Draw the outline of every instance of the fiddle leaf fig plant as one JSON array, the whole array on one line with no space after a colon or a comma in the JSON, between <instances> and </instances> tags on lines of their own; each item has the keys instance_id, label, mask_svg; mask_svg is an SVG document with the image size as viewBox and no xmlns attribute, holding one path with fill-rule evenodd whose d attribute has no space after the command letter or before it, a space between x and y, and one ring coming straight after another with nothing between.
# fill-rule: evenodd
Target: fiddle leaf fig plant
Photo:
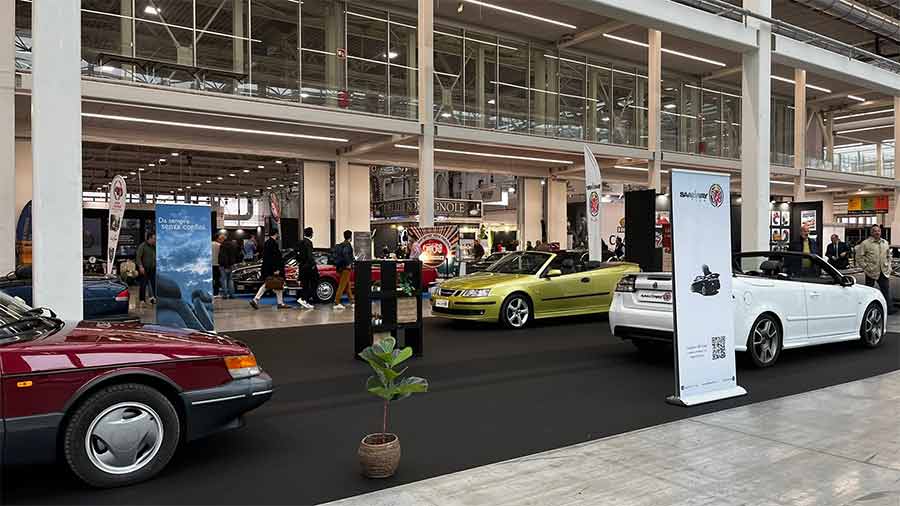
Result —
<instances>
[{"instance_id":1,"label":"fiddle leaf fig plant","mask_svg":"<svg viewBox=\"0 0 900 506\"><path fill-rule=\"evenodd\" d=\"M404 399L415 393L423 393L428 391L428 381L419 377L402 377L408 368L399 366L413 355L413 348L396 349L396 339L392 337L387 337L368 347L360 353L359 357L367 362L375 374L367 379L366 386L367 391L383 400L383 419L382 434L387 435L388 411L390 402Z\"/></svg>"}]
</instances>

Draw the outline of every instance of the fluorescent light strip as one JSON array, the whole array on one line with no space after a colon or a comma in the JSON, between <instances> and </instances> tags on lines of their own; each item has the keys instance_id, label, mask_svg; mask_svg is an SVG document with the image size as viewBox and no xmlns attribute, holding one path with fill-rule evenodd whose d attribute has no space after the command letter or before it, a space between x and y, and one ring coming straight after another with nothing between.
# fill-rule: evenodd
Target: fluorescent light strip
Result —
<instances>
[{"instance_id":1,"label":"fluorescent light strip","mask_svg":"<svg viewBox=\"0 0 900 506\"><path fill-rule=\"evenodd\" d=\"M797 84L794 80L775 75L770 76L774 80L790 84ZM806 84L806 87L814 90L819 91L826 93L831 93L832 90L822 87L810 84Z\"/></svg>"},{"instance_id":2,"label":"fluorescent light strip","mask_svg":"<svg viewBox=\"0 0 900 506\"><path fill-rule=\"evenodd\" d=\"M697 56L665 48L661 48L661 52L701 62L710 64L721 67L727 67L725 63ZM649 44L605 33L603 36L610 39L646 48L649 47Z\"/></svg>"},{"instance_id":3,"label":"fluorescent light strip","mask_svg":"<svg viewBox=\"0 0 900 506\"><path fill-rule=\"evenodd\" d=\"M803 186L813 188L827 188L827 185L818 184L810 183L805 183ZM789 185L793 186L795 184L794 182L773 180L769 182L773 183L771 184Z\"/></svg>"},{"instance_id":4,"label":"fluorescent light strip","mask_svg":"<svg viewBox=\"0 0 900 506\"><path fill-rule=\"evenodd\" d=\"M570 165L575 163L567 160L560 160L512 155L506 155L494 153L474 152L441 148L434 148L434 152L439 152L451 154L458 154L476 156L481 156L491 158L510 159L517 160L541 162ZM395 144L394 147L404 149L419 150L418 146L405 145L401 144Z\"/></svg>"},{"instance_id":5,"label":"fluorescent light strip","mask_svg":"<svg viewBox=\"0 0 900 506\"><path fill-rule=\"evenodd\" d=\"M834 120L836 121L840 120L872 115L889 113L893 113L893 109L884 109L882 110L851 114L843 116L835 117Z\"/></svg>"},{"instance_id":6,"label":"fluorescent light strip","mask_svg":"<svg viewBox=\"0 0 900 506\"><path fill-rule=\"evenodd\" d=\"M649 168L642 167L626 166L618 165L614 165L613 168L627 170L640 171L645 172L649 172ZM662 168L661 173L667 173L670 171L663 169Z\"/></svg>"},{"instance_id":7,"label":"fluorescent light strip","mask_svg":"<svg viewBox=\"0 0 900 506\"><path fill-rule=\"evenodd\" d=\"M253 134L316 140L345 143L349 142L350 139L292 133L230 127L198 124L141 118L81 112L81 116L89 118L104 119L114 121L118 121L178 127L239 133Z\"/></svg>"},{"instance_id":8,"label":"fluorescent light strip","mask_svg":"<svg viewBox=\"0 0 900 506\"><path fill-rule=\"evenodd\" d=\"M843 134L860 132L888 128L892 128L895 126L892 124L890 125L878 126L862 128L854 129L847 130L835 131L835 134Z\"/></svg>"},{"instance_id":9,"label":"fluorescent light strip","mask_svg":"<svg viewBox=\"0 0 900 506\"><path fill-rule=\"evenodd\" d=\"M861 102L865 102L868 100L867 99L860 97L848 94L847 97L849 99Z\"/></svg>"},{"instance_id":10,"label":"fluorescent light strip","mask_svg":"<svg viewBox=\"0 0 900 506\"><path fill-rule=\"evenodd\" d=\"M571 29L576 30L577 26L559 21L512 9L495 5L478 0L463 0L465 2L511 14L522 16L531 19L544 22Z\"/></svg>"}]
</instances>

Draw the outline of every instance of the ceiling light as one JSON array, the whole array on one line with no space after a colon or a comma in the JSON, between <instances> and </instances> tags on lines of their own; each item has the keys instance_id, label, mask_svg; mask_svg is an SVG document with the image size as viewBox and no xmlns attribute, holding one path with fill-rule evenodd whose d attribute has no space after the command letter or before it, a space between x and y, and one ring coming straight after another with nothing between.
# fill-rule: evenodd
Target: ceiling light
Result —
<instances>
[{"instance_id":1,"label":"ceiling light","mask_svg":"<svg viewBox=\"0 0 900 506\"><path fill-rule=\"evenodd\" d=\"M179 153L177 152L173 152L169 154L174 157L178 157L179 155Z\"/></svg>"},{"instance_id":2,"label":"ceiling light","mask_svg":"<svg viewBox=\"0 0 900 506\"><path fill-rule=\"evenodd\" d=\"M508 190L509 193L515 193L516 189L515 187L510 187Z\"/></svg>"},{"instance_id":3,"label":"ceiling light","mask_svg":"<svg viewBox=\"0 0 900 506\"><path fill-rule=\"evenodd\" d=\"M215 179L219 180L223 180L223 177L221 176L219 176Z\"/></svg>"},{"instance_id":4,"label":"ceiling light","mask_svg":"<svg viewBox=\"0 0 900 506\"><path fill-rule=\"evenodd\" d=\"M128 174L132 175L136 175L137 173L133 171Z\"/></svg>"},{"instance_id":5,"label":"ceiling light","mask_svg":"<svg viewBox=\"0 0 900 506\"><path fill-rule=\"evenodd\" d=\"M452 116L452 114L448 112L443 112L442 114L441 112L441 117L448 118Z\"/></svg>"},{"instance_id":6,"label":"ceiling light","mask_svg":"<svg viewBox=\"0 0 900 506\"><path fill-rule=\"evenodd\" d=\"M158 159L159 163L165 163L166 161L166 159L162 158Z\"/></svg>"},{"instance_id":7,"label":"ceiling light","mask_svg":"<svg viewBox=\"0 0 900 506\"><path fill-rule=\"evenodd\" d=\"M170 121L133 117L81 112L82 116L90 118L103 119L114 121L132 122L177 127L219 131L235 133L241 133L305 139L345 143L349 142L349 139L323 136L310 135L286 132L271 131L212 125L208 125Z\"/></svg>"},{"instance_id":8,"label":"ceiling light","mask_svg":"<svg viewBox=\"0 0 900 506\"><path fill-rule=\"evenodd\" d=\"M141 167L142 168L138 168L138 171L142 172L146 170L145 168Z\"/></svg>"},{"instance_id":9,"label":"ceiling light","mask_svg":"<svg viewBox=\"0 0 900 506\"><path fill-rule=\"evenodd\" d=\"M183 188L178 188L177 191L183 191Z\"/></svg>"},{"instance_id":10,"label":"ceiling light","mask_svg":"<svg viewBox=\"0 0 900 506\"><path fill-rule=\"evenodd\" d=\"M843 134L860 132L888 128L894 128L893 124L888 125L861 128L846 130L836 131L835 134Z\"/></svg>"},{"instance_id":11,"label":"ceiling light","mask_svg":"<svg viewBox=\"0 0 900 506\"><path fill-rule=\"evenodd\" d=\"M839 145L834 146L834 149L838 149L855 147L863 145L862 144L862 142L855 142L851 143Z\"/></svg>"},{"instance_id":12,"label":"ceiling light","mask_svg":"<svg viewBox=\"0 0 900 506\"><path fill-rule=\"evenodd\" d=\"M277 179L277 177L273 177L269 179L272 181L276 181Z\"/></svg>"},{"instance_id":13,"label":"ceiling light","mask_svg":"<svg viewBox=\"0 0 900 506\"><path fill-rule=\"evenodd\" d=\"M272 186L267 186L266 189L271 190L272 188Z\"/></svg>"},{"instance_id":14,"label":"ceiling light","mask_svg":"<svg viewBox=\"0 0 900 506\"><path fill-rule=\"evenodd\" d=\"M202 183L198 182L194 184L196 185L194 186L202 186Z\"/></svg>"},{"instance_id":15,"label":"ceiling light","mask_svg":"<svg viewBox=\"0 0 900 506\"><path fill-rule=\"evenodd\" d=\"M123 179L127 179L130 177L127 175L123 176L122 175Z\"/></svg>"},{"instance_id":16,"label":"ceiling light","mask_svg":"<svg viewBox=\"0 0 900 506\"><path fill-rule=\"evenodd\" d=\"M546 183L547 182L543 179L540 181L541 185L545 185Z\"/></svg>"},{"instance_id":17,"label":"ceiling light","mask_svg":"<svg viewBox=\"0 0 900 506\"><path fill-rule=\"evenodd\" d=\"M148 167L155 167L155 164L154 163L150 163L149 162Z\"/></svg>"},{"instance_id":18,"label":"ceiling light","mask_svg":"<svg viewBox=\"0 0 900 506\"><path fill-rule=\"evenodd\" d=\"M462 0L465 2L487 8L492 9L511 14L522 16L527 18L552 24L568 28L573 30L577 30L577 26L559 21L539 16L516 10L488 3L478 0Z\"/></svg>"},{"instance_id":19,"label":"ceiling light","mask_svg":"<svg viewBox=\"0 0 900 506\"><path fill-rule=\"evenodd\" d=\"M796 84L794 80L775 75L771 75L771 79L782 82L790 84ZM806 84L806 87L814 90L819 91L826 93L831 93L832 90L822 87L810 84Z\"/></svg>"},{"instance_id":20,"label":"ceiling light","mask_svg":"<svg viewBox=\"0 0 900 506\"><path fill-rule=\"evenodd\" d=\"M512 159L517 160L541 162L570 165L575 163L574 162L566 160L547 159L512 155L508 155L493 153L475 152L438 148L434 148L434 152L440 152L452 154L457 154L477 156L481 156L491 158ZM418 146L395 144L396 148L419 150Z\"/></svg>"},{"instance_id":21,"label":"ceiling light","mask_svg":"<svg viewBox=\"0 0 900 506\"><path fill-rule=\"evenodd\" d=\"M387 54L387 58L390 59L394 59L398 57L399 55L400 54L394 51L389 51Z\"/></svg>"},{"instance_id":22,"label":"ceiling light","mask_svg":"<svg viewBox=\"0 0 900 506\"><path fill-rule=\"evenodd\" d=\"M794 185L794 183L792 182L784 181L780 181L772 180L771 183L773 184L790 185Z\"/></svg>"},{"instance_id":23,"label":"ceiling light","mask_svg":"<svg viewBox=\"0 0 900 506\"><path fill-rule=\"evenodd\" d=\"M486 102L490 105L494 105L496 104L496 100L494 99L490 99Z\"/></svg>"},{"instance_id":24,"label":"ceiling light","mask_svg":"<svg viewBox=\"0 0 900 506\"><path fill-rule=\"evenodd\" d=\"M661 52L713 65L721 67L727 67L725 63L701 57L694 55L673 50L665 48L661 48ZM648 48L650 44L622 37L604 33L603 36L610 39L646 48Z\"/></svg>"},{"instance_id":25,"label":"ceiling light","mask_svg":"<svg viewBox=\"0 0 900 506\"><path fill-rule=\"evenodd\" d=\"M147 5L144 10L144 13L151 15L158 15L161 13L161 9L159 9L151 5Z\"/></svg>"},{"instance_id":26,"label":"ceiling light","mask_svg":"<svg viewBox=\"0 0 900 506\"><path fill-rule=\"evenodd\" d=\"M847 97L849 99L861 102L865 102L868 101L864 98L853 95L848 94Z\"/></svg>"},{"instance_id":27,"label":"ceiling light","mask_svg":"<svg viewBox=\"0 0 900 506\"><path fill-rule=\"evenodd\" d=\"M278 186L283 188L285 185L283 184L279 184Z\"/></svg>"},{"instance_id":28,"label":"ceiling light","mask_svg":"<svg viewBox=\"0 0 900 506\"><path fill-rule=\"evenodd\" d=\"M275 160L275 163L277 164L281 164L284 162L281 160Z\"/></svg>"},{"instance_id":29,"label":"ceiling light","mask_svg":"<svg viewBox=\"0 0 900 506\"><path fill-rule=\"evenodd\" d=\"M608 117L605 117L601 118L601 121L605 122L609 122L610 120L610 118Z\"/></svg>"},{"instance_id":30,"label":"ceiling light","mask_svg":"<svg viewBox=\"0 0 900 506\"><path fill-rule=\"evenodd\" d=\"M464 11L465 2L461 0L458 3L457 9L457 13L460 14Z\"/></svg>"},{"instance_id":31,"label":"ceiling light","mask_svg":"<svg viewBox=\"0 0 900 506\"><path fill-rule=\"evenodd\" d=\"M263 169L265 168L264 165L258 165L257 168L259 169Z\"/></svg>"},{"instance_id":32,"label":"ceiling light","mask_svg":"<svg viewBox=\"0 0 900 506\"><path fill-rule=\"evenodd\" d=\"M229 177L236 177L236 174L234 173L229 173L229 175L228 173Z\"/></svg>"},{"instance_id":33,"label":"ceiling light","mask_svg":"<svg viewBox=\"0 0 900 506\"><path fill-rule=\"evenodd\" d=\"M207 184L211 184L212 182L211 180L207 180L205 181Z\"/></svg>"},{"instance_id":34,"label":"ceiling light","mask_svg":"<svg viewBox=\"0 0 900 506\"><path fill-rule=\"evenodd\" d=\"M805 183L806 188L807 187L814 188L828 188L828 186L823 184Z\"/></svg>"},{"instance_id":35,"label":"ceiling light","mask_svg":"<svg viewBox=\"0 0 900 506\"><path fill-rule=\"evenodd\" d=\"M864 116L880 114L892 113L894 109L884 109L882 110L851 114L843 116L839 116L834 118L835 121L840 120L847 119Z\"/></svg>"},{"instance_id":36,"label":"ceiling light","mask_svg":"<svg viewBox=\"0 0 900 506\"><path fill-rule=\"evenodd\" d=\"M665 107L663 108L668 109L673 109L677 108L677 105L675 104L667 104L663 106Z\"/></svg>"},{"instance_id":37,"label":"ceiling light","mask_svg":"<svg viewBox=\"0 0 900 506\"><path fill-rule=\"evenodd\" d=\"M243 169L243 172L246 173L250 173L250 170L248 169Z\"/></svg>"}]
</instances>

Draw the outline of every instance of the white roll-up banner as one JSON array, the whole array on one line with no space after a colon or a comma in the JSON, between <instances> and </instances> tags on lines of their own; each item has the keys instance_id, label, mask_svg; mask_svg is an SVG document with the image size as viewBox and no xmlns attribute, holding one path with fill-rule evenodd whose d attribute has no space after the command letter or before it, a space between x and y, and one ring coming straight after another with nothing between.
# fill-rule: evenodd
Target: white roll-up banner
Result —
<instances>
[{"instance_id":1,"label":"white roll-up banner","mask_svg":"<svg viewBox=\"0 0 900 506\"><path fill-rule=\"evenodd\" d=\"M670 174L671 215L673 250L673 276L676 385L676 394L668 400L679 405L690 406L746 394L746 390L737 385L734 344L734 303L732 295L732 272L730 192L730 180L729 175L673 169Z\"/></svg>"},{"instance_id":2,"label":"white roll-up banner","mask_svg":"<svg viewBox=\"0 0 900 506\"><path fill-rule=\"evenodd\" d=\"M108 241L107 242L107 262L105 268L106 275L111 275L113 271L115 256L124 213L127 199L126 181L121 176L117 175L113 179L110 186L109 195Z\"/></svg>"},{"instance_id":3,"label":"white roll-up banner","mask_svg":"<svg viewBox=\"0 0 900 506\"><path fill-rule=\"evenodd\" d=\"M586 201L587 236L589 253L589 259L593 261L602 261L602 228L601 212L602 190L602 178L599 166L590 148L585 143L584 150Z\"/></svg>"}]
</instances>

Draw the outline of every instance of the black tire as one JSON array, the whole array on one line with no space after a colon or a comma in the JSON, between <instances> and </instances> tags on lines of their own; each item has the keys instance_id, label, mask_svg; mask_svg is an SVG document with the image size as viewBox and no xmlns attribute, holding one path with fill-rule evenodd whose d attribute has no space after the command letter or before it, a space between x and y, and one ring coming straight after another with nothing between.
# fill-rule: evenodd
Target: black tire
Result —
<instances>
[{"instance_id":1,"label":"black tire","mask_svg":"<svg viewBox=\"0 0 900 506\"><path fill-rule=\"evenodd\" d=\"M178 413L170 401L159 391L149 386L135 383L125 383L102 388L81 402L64 428L63 451L70 468L76 476L89 485L100 488L107 488L130 485L149 479L161 471L169 462L177 449L180 438L180 423ZM104 421L108 423L107 427L116 426L113 431L129 426L122 421L131 421L129 438L134 440L132 448L136 449L133 466L126 466L131 457L123 457L123 462L109 462L117 459L110 446L106 444L102 436ZM87 443L89 431L91 443ZM118 419L118 423L112 423L113 419Z\"/></svg>"},{"instance_id":2,"label":"black tire","mask_svg":"<svg viewBox=\"0 0 900 506\"><path fill-rule=\"evenodd\" d=\"M769 314L763 314L757 318L751 328L747 341L747 355L754 366L758 368L762 368L769 367L776 363L782 350L783 336L781 326L775 317Z\"/></svg>"},{"instance_id":3,"label":"black tire","mask_svg":"<svg viewBox=\"0 0 900 506\"><path fill-rule=\"evenodd\" d=\"M884 311L881 305L877 302L871 302L864 313L860 328L860 333L861 343L868 348L875 348L881 345L884 340Z\"/></svg>"},{"instance_id":4,"label":"black tire","mask_svg":"<svg viewBox=\"0 0 900 506\"><path fill-rule=\"evenodd\" d=\"M337 285L332 280L325 278L321 278L316 287L316 299L323 303L331 303L334 299L337 289ZM327 285L324 288L323 285Z\"/></svg>"},{"instance_id":5,"label":"black tire","mask_svg":"<svg viewBox=\"0 0 900 506\"><path fill-rule=\"evenodd\" d=\"M501 306L500 313L500 321L506 328L513 329L520 329L526 327L533 318L533 308L531 302L528 297L523 294L515 293L506 298Z\"/></svg>"}]
</instances>

